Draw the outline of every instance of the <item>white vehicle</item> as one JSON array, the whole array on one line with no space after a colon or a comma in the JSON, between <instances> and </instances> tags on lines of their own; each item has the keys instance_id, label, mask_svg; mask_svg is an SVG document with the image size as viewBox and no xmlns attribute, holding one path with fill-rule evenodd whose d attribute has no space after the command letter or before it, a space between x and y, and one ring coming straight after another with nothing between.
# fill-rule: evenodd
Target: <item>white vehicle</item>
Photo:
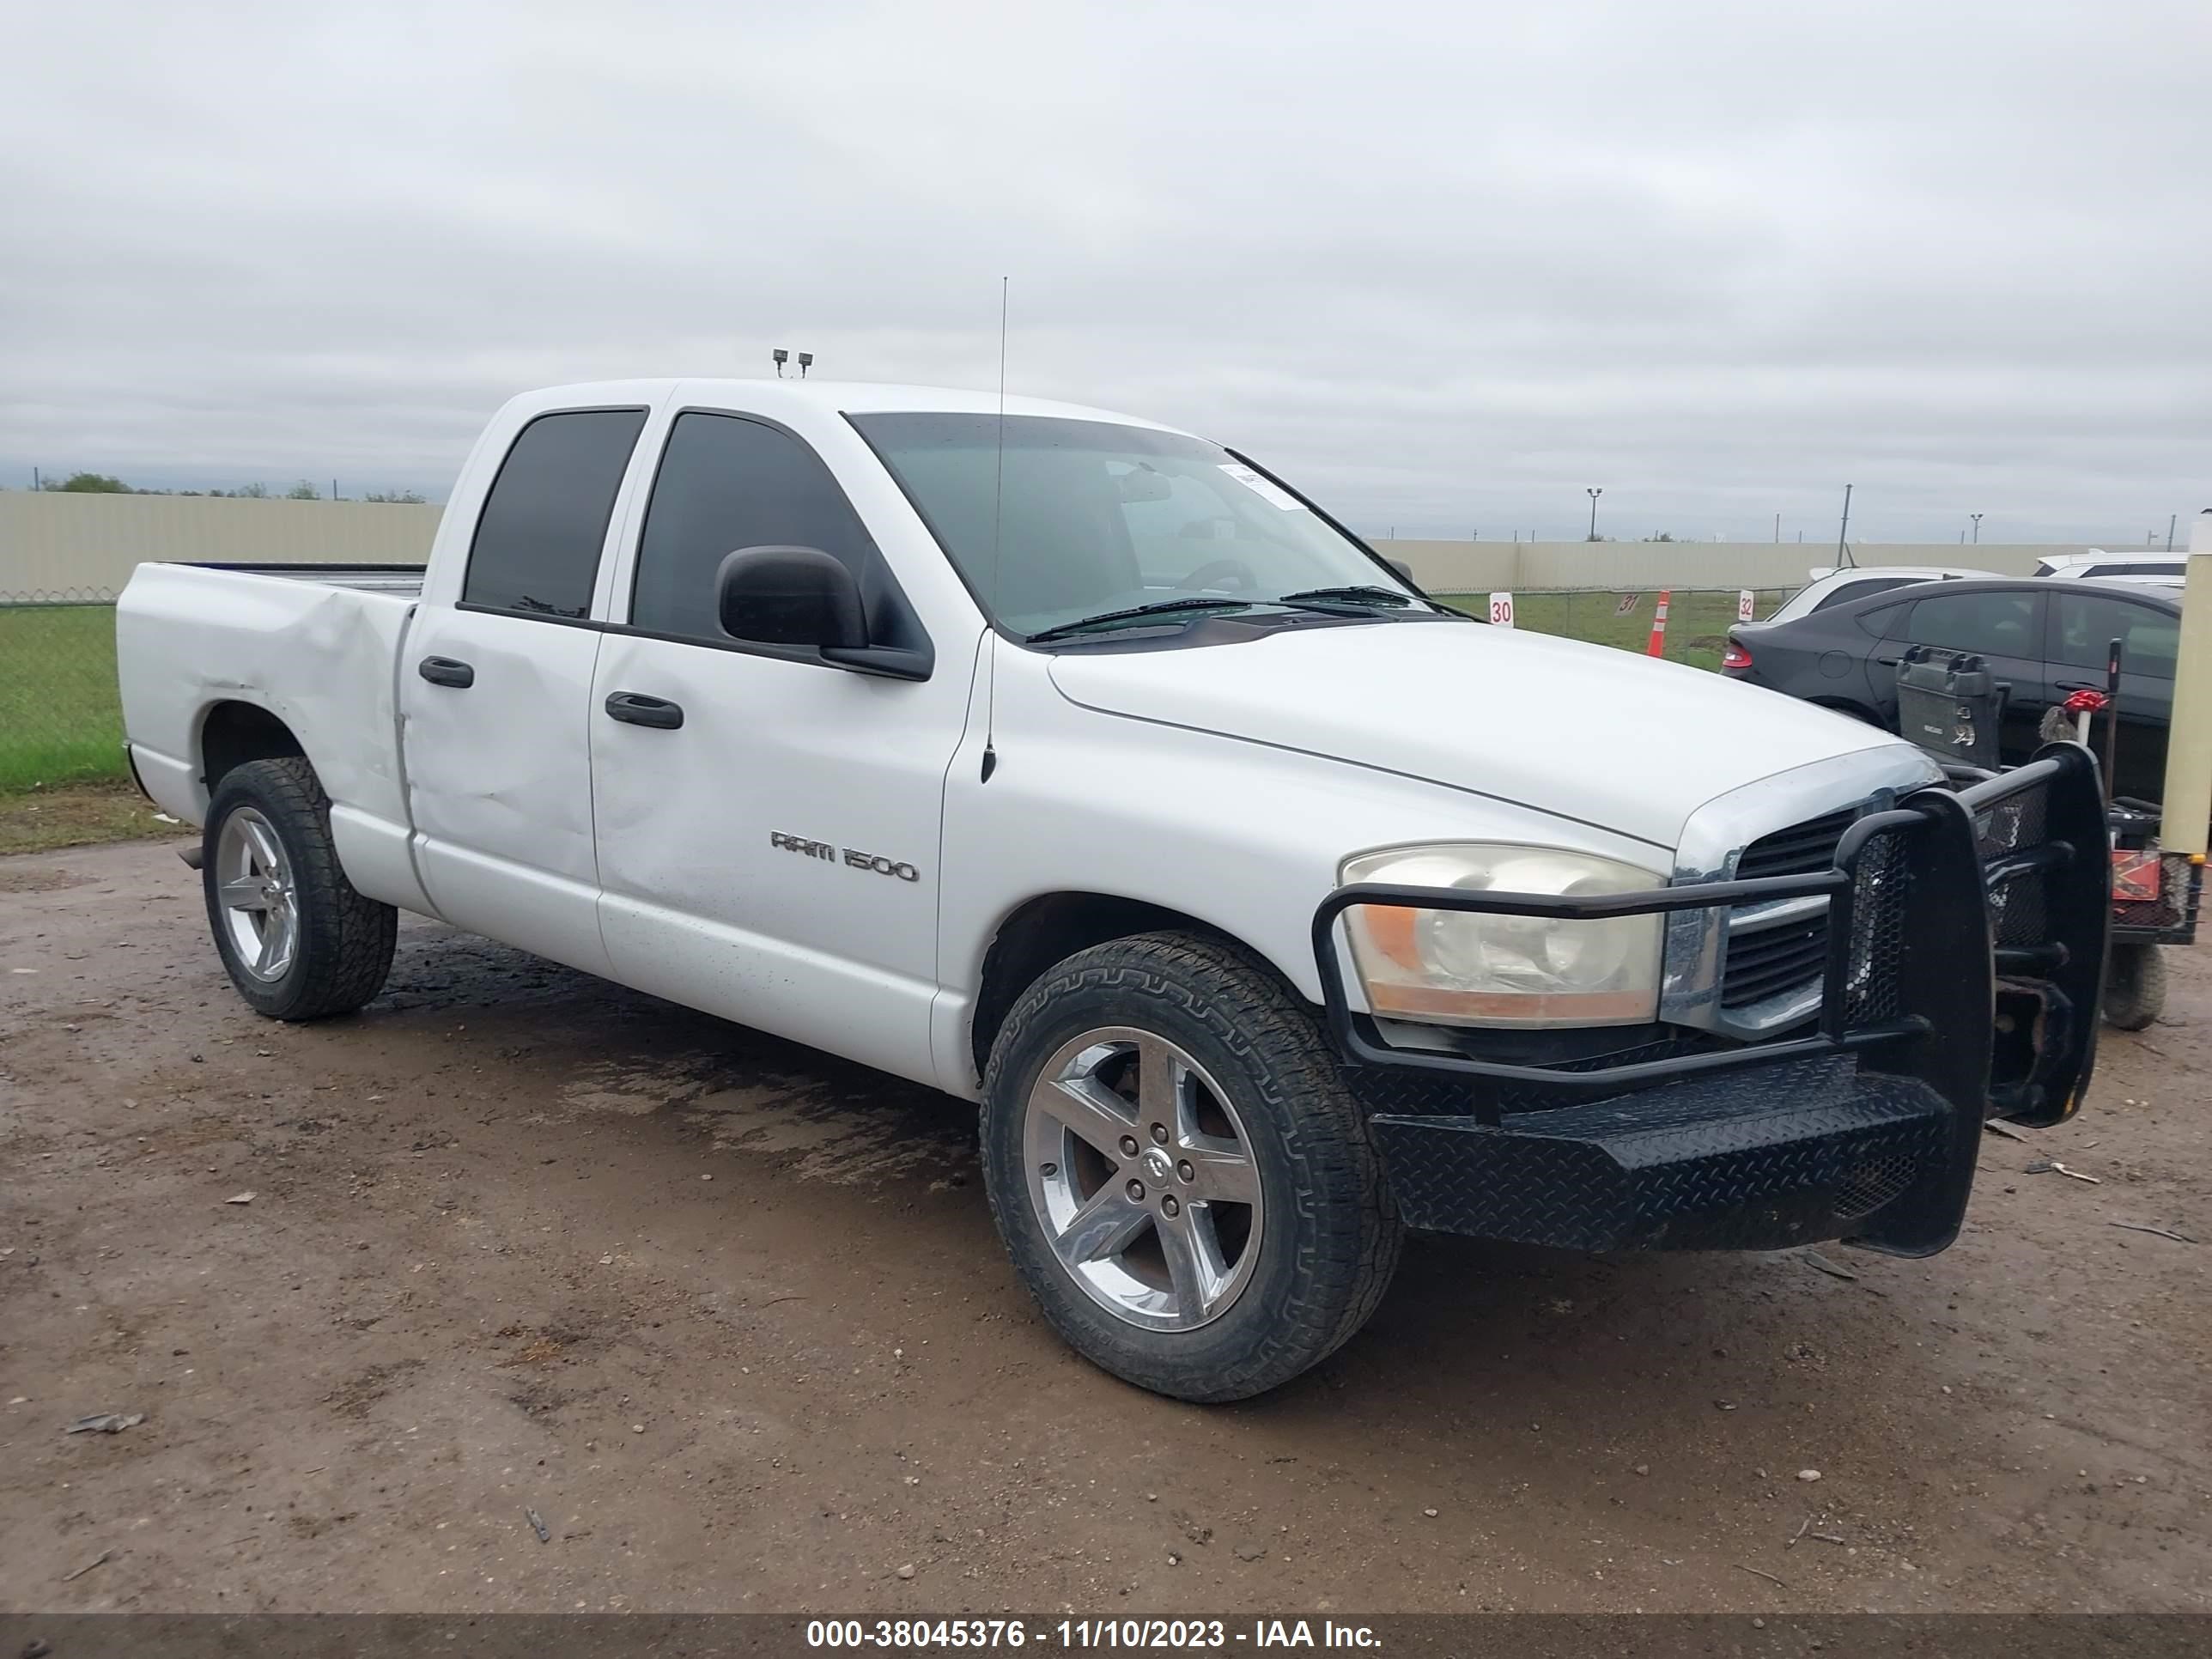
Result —
<instances>
[{"instance_id":1,"label":"white vehicle","mask_svg":"<svg viewBox=\"0 0 2212 1659\"><path fill-rule=\"evenodd\" d=\"M1763 620L1771 623L1789 621L1849 601L1867 599L1892 589L1928 581L1993 578L1997 573L1963 568L1925 566L1893 567L1814 567L1808 573L1810 580Z\"/></svg>"},{"instance_id":2,"label":"white vehicle","mask_svg":"<svg viewBox=\"0 0 2212 1659\"><path fill-rule=\"evenodd\" d=\"M2186 576L2186 553L2109 552L2101 549L2091 549L2080 555L2048 556L2039 559L2033 575L2068 579L2157 578L2177 581Z\"/></svg>"},{"instance_id":3,"label":"white vehicle","mask_svg":"<svg viewBox=\"0 0 2212 1659\"><path fill-rule=\"evenodd\" d=\"M216 949L246 1001L285 1020L350 1012L379 994L403 908L979 1102L988 1196L1007 1248L1056 1328L1101 1366L1152 1389L1203 1401L1253 1395L1310 1367L1355 1333L1383 1294L1407 1226L1594 1249L1783 1246L1838 1237L1903 1255L1940 1250L1959 1229L1985 1113L2042 1124L2069 1114L2087 1077L2106 866L2066 848L2104 846L2092 767L2068 747L1960 802L1920 751L1863 724L1680 665L1480 623L1429 602L1334 521L1243 456L1157 424L1056 404L886 387L663 379L545 390L507 404L466 462L422 572L141 565L118 607L122 689L133 766L154 800L205 829L198 860ZM1983 857L1995 880L2041 886L1993 962Z\"/></svg>"}]
</instances>

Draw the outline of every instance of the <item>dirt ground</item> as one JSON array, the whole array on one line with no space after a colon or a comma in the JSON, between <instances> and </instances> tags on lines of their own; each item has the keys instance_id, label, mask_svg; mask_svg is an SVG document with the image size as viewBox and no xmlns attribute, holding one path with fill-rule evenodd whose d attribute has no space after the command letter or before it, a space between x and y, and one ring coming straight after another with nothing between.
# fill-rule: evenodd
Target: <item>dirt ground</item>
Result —
<instances>
[{"instance_id":1,"label":"dirt ground","mask_svg":"<svg viewBox=\"0 0 2212 1659\"><path fill-rule=\"evenodd\" d=\"M2166 1024L2108 1040L2090 1109L2028 1144L1989 1135L1970 1230L1949 1254L1912 1262L1847 1252L1593 1259L1419 1240L1366 1334L1322 1370L1260 1403L1202 1410L1140 1395L1074 1360L1036 1316L994 1243L975 1172L972 1110L948 1099L423 923L405 926L389 993L358 1018L291 1028L254 1018L228 990L173 846L136 843L0 860L0 1607L19 1610L735 1610L1134 1612L2212 1608L2212 1139L2207 1133L2212 967L2179 957ZM119 1434L62 1432L93 1412L145 1414ZM2022 1170L2052 1156L2100 1183Z\"/></svg>"}]
</instances>

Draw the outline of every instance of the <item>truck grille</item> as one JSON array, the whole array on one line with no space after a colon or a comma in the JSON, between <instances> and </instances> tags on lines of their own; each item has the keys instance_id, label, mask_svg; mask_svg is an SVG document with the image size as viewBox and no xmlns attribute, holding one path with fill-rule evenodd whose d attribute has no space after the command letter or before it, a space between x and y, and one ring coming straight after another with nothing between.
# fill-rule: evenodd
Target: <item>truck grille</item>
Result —
<instances>
[{"instance_id":1,"label":"truck grille","mask_svg":"<svg viewBox=\"0 0 2212 1659\"><path fill-rule=\"evenodd\" d=\"M1825 913L1771 927L1729 930L1723 964L1719 1002L1724 1009L1739 1010L1817 981L1826 969L1828 945L1828 920ZM1819 872L1833 867L1836 847L1858 811L1849 808L1778 830L1749 844L1739 857L1735 875L1745 879ZM1749 907L1738 907L1734 915L1742 915Z\"/></svg>"},{"instance_id":2,"label":"truck grille","mask_svg":"<svg viewBox=\"0 0 2212 1659\"><path fill-rule=\"evenodd\" d=\"M1845 809L1777 831L1752 842L1740 856L1735 873L1741 879L1817 872L1832 868L1838 843L1850 823L1859 815L1856 809Z\"/></svg>"},{"instance_id":3,"label":"truck grille","mask_svg":"<svg viewBox=\"0 0 2212 1659\"><path fill-rule=\"evenodd\" d=\"M1742 1008L1819 979L1826 963L1828 928L1825 915L1796 922L1729 936L1720 1003L1727 1009Z\"/></svg>"}]
</instances>

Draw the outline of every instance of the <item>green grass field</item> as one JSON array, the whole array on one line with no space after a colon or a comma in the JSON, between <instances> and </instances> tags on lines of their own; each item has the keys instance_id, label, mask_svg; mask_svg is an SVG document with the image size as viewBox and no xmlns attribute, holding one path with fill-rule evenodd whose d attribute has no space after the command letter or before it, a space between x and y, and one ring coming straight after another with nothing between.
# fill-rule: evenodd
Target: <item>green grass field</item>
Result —
<instances>
[{"instance_id":1,"label":"green grass field","mask_svg":"<svg viewBox=\"0 0 2212 1659\"><path fill-rule=\"evenodd\" d=\"M64 782L127 777L116 675L113 607L109 605L0 607L0 796Z\"/></svg>"},{"instance_id":2,"label":"green grass field","mask_svg":"<svg viewBox=\"0 0 2212 1659\"><path fill-rule=\"evenodd\" d=\"M126 777L117 686L112 605L0 607L0 796L70 782ZM1516 626L1639 652L1646 643L1656 593L1639 592L1625 612L1619 593L1593 592L1516 594ZM1735 617L1734 592L1677 592L1671 602L1665 656L1709 669L1717 665L1727 629ZM1440 599L1480 615L1486 607L1486 595L1447 593ZM1762 615L1783 597L1779 590L1758 595Z\"/></svg>"},{"instance_id":3,"label":"green grass field","mask_svg":"<svg viewBox=\"0 0 2212 1659\"><path fill-rule=\"evenodd\" d=\"M1637 652L1645 649L1658 594L1655 589L1630 596L1607 592L1516 593L1516 626L1522 629L1565 636ZM1718 667L1728 628L1737 619L1735 591L1678 591L1671 597L1663 654L1667 659L1711 670ZM1477 615L1486 614L1486 594L1449 593L1434 595L1438 600ZM1756 591L1756 614L1764 617L1786 597L1786 590ZM1623 611L1624 599L1632 597L1633 607Z\"/></svg>"}]
</instances>

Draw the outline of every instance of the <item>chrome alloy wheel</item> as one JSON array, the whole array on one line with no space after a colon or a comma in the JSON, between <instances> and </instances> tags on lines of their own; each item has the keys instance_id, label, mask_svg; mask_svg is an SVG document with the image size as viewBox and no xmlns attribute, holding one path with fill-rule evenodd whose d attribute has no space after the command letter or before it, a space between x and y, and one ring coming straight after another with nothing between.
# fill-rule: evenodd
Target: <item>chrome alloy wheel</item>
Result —
<instances>
[{"instance_id":1,"label":"chrome alloy wheel","mask_svg":"<svg viewBox=\"0 0 2212 1659\"><path fill-rule=\"evenodd\" d=\"M223 922L238 963L256 980L269 983L282 979L292 966L297 951L300 929L296 882L289 862L274 828L264 815L250 806L238 806L224 822L217 842L216 876Z\"/></svg>"},{"instance_id":2,"label":"chrome alloy wheel","mask_svg":"<svg viewBox=\"0 0 2212 1659\"><path fill-rule=\"evenodd\" d=\"M1061 1045L1041 1071L1024 1108L1024 1148L1030 1199L1058 1261L1091 1298L1127 1324L1167 1331L1194 1329L1224 1314L1246 1287L1258 1263L1265 1207L1249 1137L1225 1094L1187 1052L1156 1034L1111 1026L1086 1032Z\"/></svg>"}]
</instances>

